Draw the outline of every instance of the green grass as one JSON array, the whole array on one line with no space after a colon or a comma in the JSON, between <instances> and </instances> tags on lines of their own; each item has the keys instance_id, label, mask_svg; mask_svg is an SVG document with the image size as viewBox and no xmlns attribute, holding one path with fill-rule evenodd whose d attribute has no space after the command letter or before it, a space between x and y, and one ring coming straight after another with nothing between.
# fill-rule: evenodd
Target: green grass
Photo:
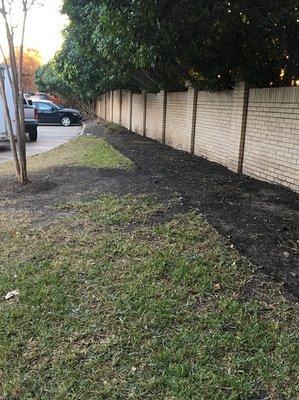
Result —
<instances>
[{"instance_id":1,"label":"green grass","mask_svg":"<svg viewBox=\"0 0 299 400\"><path fill-rule=\"evenodd\" d=\"M93 200L59 203L39 213L17 208L17 202L1 203L14 208L0 213L0 400L74 400L87 399L194 400L254 400L262 396L268 399L298 399L297 365L298 341L295 307L281 295L277 286L259 275L255 280L251 265L244 259L196 212L173 216L168 222L157 222L159 216L168 214L167 207L146 196L132 196L117 197L108 193L100 196L93 192ZM132 169L132 163L100 138L80 137L54 150L29 159L30 170L37 170L63 165ZM8 301L4 299L5 293L17 289L20 295Z\"/></svg>"},{"instance_id":2,"label":"green grass","mask_svg":"<svg viewBox=\"0 0 299 400\"><path fill-rule=\"evenodd\" d=\"M89 136L81 136L67 143L48 152L36 155L28 158L28 172L37 171L64 165L77 166L85 166L95 168L110 168L133 169L133 163L126 157L121 154L111 146L104 140ZM5 174L13 172L13 164L9 162L0 165L0 174Z\"/></svg>"},{"instance_id":3,"label":"green grass","mask_svg":"<svg viewBox=\"0 0 299 400\"><path fill-rule=\"evenodd\" d=\"M165 207L150 198L128 196L120 198L108 194L93 201L53 205L53 212L61 212L61 218L49 217L46 226L38 221L36 215L26 212L15 214L4 212L0 214L0 315L0 399L44 400L89 399L214 399L256 399L262 393L269 399L296 399L298 394L296 371L297 340L293 306L283 298L274 284L264 283L255 287L254 296L244 296L253 274L250 266L197 212L174 216L171 221L153 224L153 216L164 211ZM16 289L20 291L20 296L8 302L2 298L7 292Z\"/></svg>"}]
</instances>

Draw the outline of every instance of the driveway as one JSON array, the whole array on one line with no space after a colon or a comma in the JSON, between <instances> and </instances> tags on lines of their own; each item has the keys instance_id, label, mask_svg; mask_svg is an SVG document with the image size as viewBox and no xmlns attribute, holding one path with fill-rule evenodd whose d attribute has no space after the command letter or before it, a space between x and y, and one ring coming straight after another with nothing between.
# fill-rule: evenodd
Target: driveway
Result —
<instances>
[{"instance_id":1,"label":"driveway","mask_svg":"<svg viewBox=\"0 0 299 400\"><path fill-rule=\"evenodd\" d=\"M40 126L38 129L38 138L37 142L31 142L27 141L26 147L28 156L48 151L63 144L67 142L78 135L83 127L79 126L64 127L58 126ZM8 145L0 145L0 164L4 162L12 159L10 148Z\"/></svg>"}]
</instances>

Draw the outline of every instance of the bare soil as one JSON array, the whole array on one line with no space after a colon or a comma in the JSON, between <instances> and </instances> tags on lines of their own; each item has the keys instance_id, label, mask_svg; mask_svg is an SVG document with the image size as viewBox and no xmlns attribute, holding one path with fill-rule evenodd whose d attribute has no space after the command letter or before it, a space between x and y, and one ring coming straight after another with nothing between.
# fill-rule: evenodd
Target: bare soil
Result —
<instances>
[{"instance_id":1,"label":"bare soil","mask_svg":"<svg viewBox=\"0 0 299 400\"><path fill-rule=\"evenodd\" d=\"M124 130L120 133L107 133L102 125L89 125L87 132L104 139L111 145L134 162L136 166L134 171L99 169L64 166L36 172L31 175L31 183L23 188L15 184L12 177L0 177L0 209L29 209L35 211L45 218L54 218L53 204L70 201L74 199L87 199L95 194L108 193L123 195L130 193L154 195L158 200L173 205L156 218L168 219L175 213L183 213L196 208L223 235L229 238L230 242L260 270L276 282L280 282L287 295L297 299L299 295L298 275L299 257L298 249L299 227L299 195L285 188L260 181L230 171L224 167L200 157L176 150L152 140Z\"/></svg>"}]
</instances>

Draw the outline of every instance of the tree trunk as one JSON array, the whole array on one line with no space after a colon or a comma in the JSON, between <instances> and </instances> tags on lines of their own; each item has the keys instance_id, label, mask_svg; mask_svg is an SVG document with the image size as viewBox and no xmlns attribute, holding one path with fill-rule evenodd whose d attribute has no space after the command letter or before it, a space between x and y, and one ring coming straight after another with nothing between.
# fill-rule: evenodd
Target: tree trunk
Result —
<instances>
[{"instance_id":1,"label":"tree trunk","mask_svg":"<svg viewBox=\"0 0 299 400\"><path fill-rule=\"evenodd\" d=\"M24 183L28 182L27 175L26 151L26 144L25 146L26 141L25 122L24 108L23 99L23 84L22 80L23 62L23 55L24 39L27 14L26 4L25 3L23 12L24 12L23 16L22 31L20 47L19 63L18 76L19 98L19 102L18 104L19 108L20 124L20 137L19 156L21 167L21 182Z\"/></svg>"},{"instance_id":2,"label":"tree trunk","mask_svg":"<svg viewBox=\"0 0 299 400\"><path fill-rule=\"evenodd\" d=\"M19 159L20 173L17 179L20 183L24 184L28 183L27 172L26 159L25 136L25 123L23 103L23 99L20 94L18 71L13 40L13 35L10 30L7 20L5 20L9 52L10 63L12 72L12 86L14 102L14 106L16 123L16 128L17 144Z\"/></svg>"}]
</instances>

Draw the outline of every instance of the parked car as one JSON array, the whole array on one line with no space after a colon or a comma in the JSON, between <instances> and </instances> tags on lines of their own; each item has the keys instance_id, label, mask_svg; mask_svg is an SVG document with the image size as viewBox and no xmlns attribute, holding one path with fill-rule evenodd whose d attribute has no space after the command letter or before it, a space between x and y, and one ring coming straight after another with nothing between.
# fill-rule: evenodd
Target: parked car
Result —
<instances>
[{"instance_id":1,"label":"parked car","mask_svg":"<svg viewBox=\"0 0 299 400\"><path fill-rule=\"evenodd\" d=\"M24 97L23 103L24 102L25 123L25 129L28 134L30 141L35 141L37 140L38 132L38 114L37 110L33 107L32 101L29 100Z\"/></svg>"},{"instance_id":2,"label":"parked car","mask_svg":"<svg viewBox=\"0 0 299 400\"><path fill-rule=\"evenodd\" d=\"M30 101L24 96L24 101L25 125L26 133L28 133L30 141L36 141L38 132L37 130L38 126L38 116L37 112ZM5 85L8 105L9 110L12 121L13 129L15 132L15 124L16 126L15 117L15 111L13 99L13 93L7 71L5 66L0 64L0 68L4 76ZM4 108L1 98L0 101L0 141L8 142L9 138L4 114Z\"/></svg>"},{"instance_id":3,"label":"parked car","mask_svg":"<svg viewBox=\"0 0 299 400\"><path fill-rule=\"evenodd\" d=\"M24 93L24 97L27 99L31 98L31 97L35 95L32 93Z\"/></svg>"},{"instance_id":4,"label":"parked car","mask_svg":"<svg viewBox=\"0 0 299 400\"><path fill-rule=\"evenodd\" d=\"M69 126L73 124L80 124L83 118L79 110L68 108L64 108L57 105L49 101L45 100L33 100L33 106L37 109L38 115L38 123L55 124L60 124L64 126Z\"/></svg>"},{"instance_id":5,"label":"parked car","mask_svg":"<svg viewBox=\"0 0 299 400\"><path fill-rule=\"evenodd\" d=\"M49 96L47 95L49 94L39 92L35 92L37 93L32 97L36 97L36 99L45 100L50 100Z\"/></svg>"},{"instance_id":6,"label":"parked car","mask_svg":"<svg viewBox=\"0 0 299 400\"><path fill-rule=\"evenodd\" d=\"M52 102L55 104L60 105L63 103L62 99L55 94L50 93L46 93L36 92L35 94L31 94L31 98L37 101L40 100L47 100Z\"/></svg>"}]
</instances>

